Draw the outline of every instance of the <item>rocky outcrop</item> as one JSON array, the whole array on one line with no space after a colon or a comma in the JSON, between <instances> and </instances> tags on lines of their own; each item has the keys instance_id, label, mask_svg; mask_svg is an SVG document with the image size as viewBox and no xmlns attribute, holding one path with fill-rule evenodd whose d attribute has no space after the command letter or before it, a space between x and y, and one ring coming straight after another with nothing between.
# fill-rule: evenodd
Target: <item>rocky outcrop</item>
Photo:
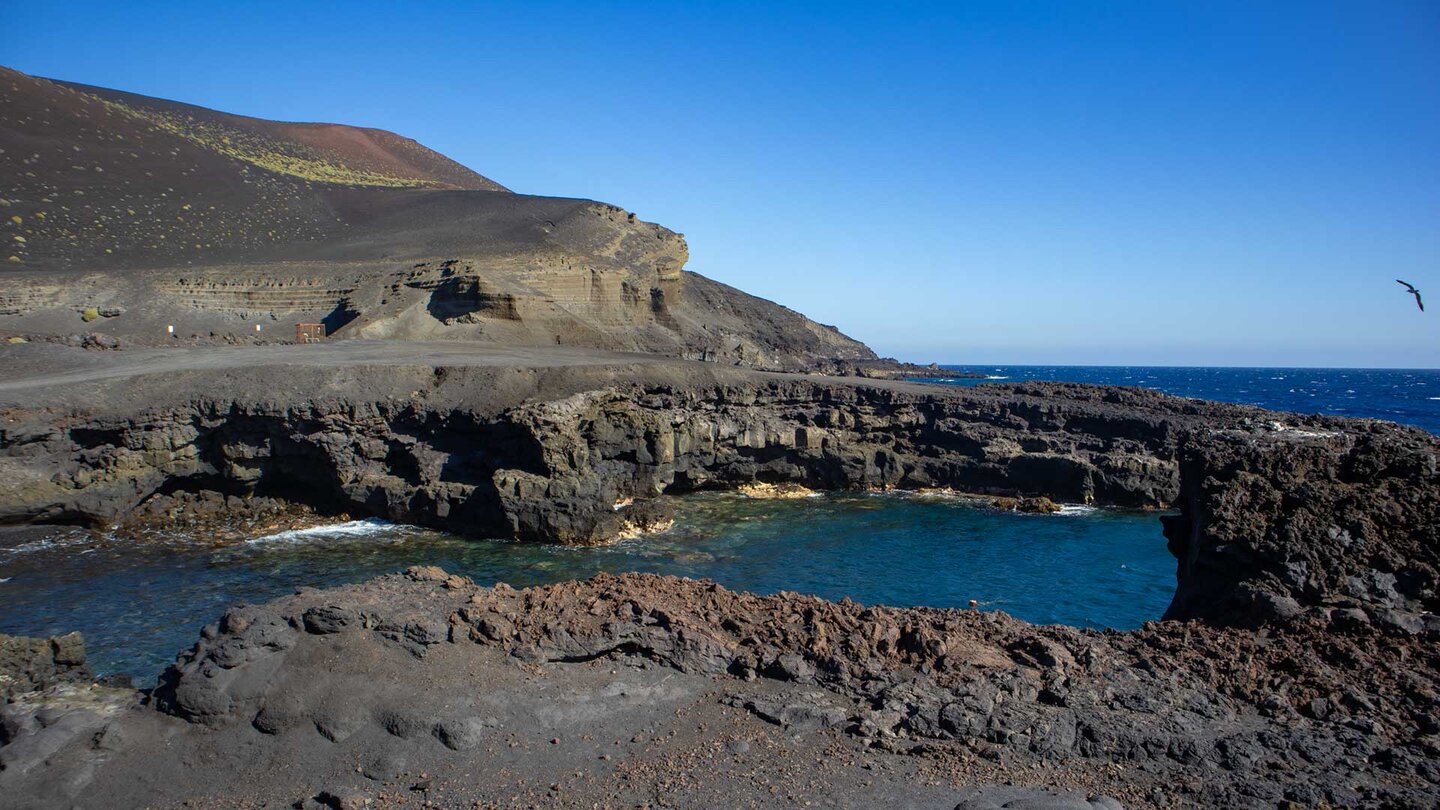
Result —
<instances>
[{"instance_id":1,"label":"rocky outcrop","mask_svg":"<svg viewBox=\"0 0 1440 810\"><path fill-rule=\"evenodd\" d=\"M990 612L872 607L787 594L765 597L731 592L710 583L641 575L599 576L592 580L531 589L484 588L435 568L417 568L400 577L232 610L165 674L156 695L162 709L216 728L250 724L270 735L302 728L324 735L357 733L333 716L333 695L286 662L306 646L362 647L364 637L408 651L422 672L428 655L452 644L493 647L519 662L557 666L641 659L684 673L740 684L761 679L788 685L766 698L732 690L721 699L799 734L838 729L874 748L935 756L954 750L1019 769L1035 767L1113 769L1113 783L1144 793L1160 788L1182 804L1231 807L1299 804L1423 806L1440 781L1435 762L1436 657L1433 649L1393 630L1357 626L1338 633L1303 621L1272 637L1174 622L1123 635L1033 626ZM376 720L396 726L390 734L429 734L448 746L460 718L388 715L383 705L366 704ZM1357 679L1354 665L1403 652L1411 658L1405 671L1381 666Z\"/></svg>"},{"instance_id":2,"label":"rocky outcrop","mask_svg":"<svg viewBox=\"0 0 1440 810\"><path fill-rule=\"evenodd\" d=\"M1179 564L1179 588L1165 617L1252 626L1307 615L1335 623L1379 624L1412 632L1440 631L1440 510L1440 455L1433 435L1380 423L1335 422L1325 428L1244 432L1216 430L1185 444L1180 457L1180 515L1165 519L1165 532Z\"/></svg>"},{"instance_id":3,"label":"rocky outcrop","mask_svg":"<svg viewBox=\"0 0 1440 810\"><path fill-rule=\"evenodd\" d=\"M791 794L817 802L879 787L876 803L893 802L915 783L910 766L937 777L965 807L1026 806L1100 807L1135 806L1274 807L1278 806L1429 807L1440 784L1436 744L1440 662L1433 642L1394 627L1297 617L1261 631L1168 621L1125 634L1033 626L996 612L870 607L784 593L768 597L732 592L707 581L629 574L535 588L484 587L435 567L416 567L405 574L228 610L161 678L147 709L113 690L58 688L19 697L1 710L8 734L0 750L0 788L37 806L99 806L120 796L161 806L220 790L228 800L275 801L274 791L316 790L319 776L331 795L405 797L431 783L456 803L512 801L526 782L507 767L553 786L561 773L593 774L562 789L570 803L666 791L677 806L714 806L704 792L732 783L715 773L775 729L786 750L814 750L823 778ZM730 788L747 796L794 769L780 753ZM645 756L668 745L671 757L645 769ZM133 777L139 762L157 777L140 785ZM919 806L951 807L931 796Z\"/></svg>"},{"instance_id":4,"label":"rocky outcrop","mask_svg":"<svg viewBox=\"0 0 1440 810\"><path fill-rule=\"evenodd\" d=\"M134 416L56 421L15 419L0 435L0 521L110 523L180 491L212 491L222 496L279 498L334 512L371 515L477 535L579 543L601 542L615 536L627 517L614 504L705 488L730 488L753 482L797 484L814 489L950 488L979 493L1046 496L1057 501L1143 508L1167 507L1181 490L1176 455L1184 437L1210 425L1254 422L1260 411L1172 398L1141 391L1054 384L957 391L910 385L880 386L783 378L704 383L606 386L508 407L486 408L484 401L451 402L452 398L481 389L491 373L455 368L436 371L425 392L402 402L342 398L240 403L203 399Z\"/></svg>"},{"instance_id":5,"label":"rocky outcrop","mask_svg":"<svg viewBox=\"0 0 1440 810\"><path fill-rule=\"evenodd\" d=\"M653 496L711 488L946 489L995 496L1004 507L1051 512L1057 502L1181 510L1165 520L1165 533L1178 560L1179 586L1167 617L1252 626L1303 614L1317 620L1382 624L1422 633L1435 622L1440 499L1437 440L1424 432L1385 423L1277 414L1135 390L1037 383L964 389L734 372L716 375L698 363L613 369L563 368L533 370L450 367L384 373L388 388L367 370L308 377L296 369L293 394L174 398L210 386L211 374L151 390L155 406L137 413L7 411L0 427L0 522L64 522L104 525L135 519L203 525L206 511L270 522L288 513L375 516L480 536L587 544L666 524L665 508Z\"/></svg>"},{"instance_id":6,"label":"rocky outcrop","mask_svg":"<svg viewBox=\"0 0 1440 810\"><path fill-rule=\"evenodd\" d=\"M6 700L17 694L29 692L66 682L89 680L90 676L83 639L77 631L63 635L49 638L31 638L0 634L0 700Z\"/></svg>"}]
</instances>

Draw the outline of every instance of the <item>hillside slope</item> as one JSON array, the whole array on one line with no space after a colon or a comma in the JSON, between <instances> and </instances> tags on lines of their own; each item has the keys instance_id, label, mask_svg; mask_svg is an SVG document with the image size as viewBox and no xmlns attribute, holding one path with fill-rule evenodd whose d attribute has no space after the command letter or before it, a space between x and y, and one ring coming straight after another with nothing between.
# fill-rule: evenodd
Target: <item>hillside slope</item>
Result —
<instances>
[{"instance_id":1,"label":"hillside slope","mask_svg":"<svg viewBox=\"0 0 1440 810\"><path fill-rule=\"evenodd\" d=\"M473 340L508 345L567 345L652 352L765 368L790 369L875 358L864 345L775 304L681 270L689 256L682 236L610 205L587 200L520 195L413 141L390 132L339 125L266 121L118 91L40 79L0 67L0 331L29 336L96 331L139 345L183 340L240 342L289 336L293 323L323 321L334 337Z\"/></svg>"}]
</instances>

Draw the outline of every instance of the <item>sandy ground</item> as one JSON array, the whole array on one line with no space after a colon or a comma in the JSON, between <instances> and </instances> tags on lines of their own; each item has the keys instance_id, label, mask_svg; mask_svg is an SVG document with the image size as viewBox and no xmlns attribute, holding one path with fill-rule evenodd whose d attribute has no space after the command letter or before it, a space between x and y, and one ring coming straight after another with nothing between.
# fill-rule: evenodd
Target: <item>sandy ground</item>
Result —
<instances>
[{"instance_id":1,"label":"sandy ground","mask_svg":"<svg viewBox=\"0 0 1440 810\"><path fill-rule=\"evenodd\" d=\"M455 341L390 341L354 339L304 345L214 346L88 350L54 343L0 344L0 409L76 409L88 412L133 412L159 405L184 403L202 397L293 402L332 397L372 400L419 395L434 386L446 369L466 369L471 382L449 393L457 405L488 410L540 399L557 399L585 390L624 385L675 386L809 379L833 384L941 395L974 390L909 381L760 371L720 363L693 361L661 355L558 346L513 346Z\"/></svg>"},{"instance_id":2,"label":"sandy ground","mask_svg":"<svg viewBox=\"0 0 1440 810\"><path fill-rule=\"evenodd\" d=\"M425 365L433 367L537 367L604 366L685 362L659 356L564 347L516 347L442 341L416 342L352 340L326 343L261 346L184 347L114 351L86 351L44 344L9 345L0 351L0 392L10 393L49 387L186 371L207 371L289 366L348 367L367 366Z\"/></svg>"}]
</instances>

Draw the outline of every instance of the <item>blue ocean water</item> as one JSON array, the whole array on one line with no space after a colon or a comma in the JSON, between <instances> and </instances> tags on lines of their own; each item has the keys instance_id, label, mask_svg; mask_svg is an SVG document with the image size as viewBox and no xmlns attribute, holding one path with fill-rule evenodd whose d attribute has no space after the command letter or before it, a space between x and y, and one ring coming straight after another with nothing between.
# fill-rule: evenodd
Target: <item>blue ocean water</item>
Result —
<instances>
[{"instance_id":1,"label":"blue ocean water","mask_svg":"<svg viewBox=\"0 0 1440 810\"><path fill-rule=\"evenodd\" d=\"M638 571L710 578L728 587L764 593L787 590L878 605L964 607L970 600L1036 622L1126 629L1160 616L1173 593L1175 562L1165 549L1156 515L1076 508L1059 515L1025 515L998 511L951 496L837 494L794 500L755 500L732 494L706 493L677 499L677 526L670 531L593 549L466 539L441 533L374 522L355 522L216 547L185 536L140 545L69 529L0 550L0 633L49 635L78 629L85 634L93 666L100 672L127 672L145 684L196 639L199 628L237 601L262 601L292 592L298 586L327 586L359 581L417 564L435 564L486 584L501 581L524 587L608 572Z\"/></svg>"},{"instance_id":2,"label":"blue ocean water","mask_svg":"<svg viewBox=\"0 0 1440 810\"><path fill-rule=\"evenodd\" d=\"M942 365L942 369L986 375L984 380L942 376L930 381L958 385L1035 380L1146 387L1176 395L1249 405L1290 412L1387 420L1419 427L1440 435L1440 369L1344 369L1290 368L1154 367Z\"/></svg>"}]
</instances>

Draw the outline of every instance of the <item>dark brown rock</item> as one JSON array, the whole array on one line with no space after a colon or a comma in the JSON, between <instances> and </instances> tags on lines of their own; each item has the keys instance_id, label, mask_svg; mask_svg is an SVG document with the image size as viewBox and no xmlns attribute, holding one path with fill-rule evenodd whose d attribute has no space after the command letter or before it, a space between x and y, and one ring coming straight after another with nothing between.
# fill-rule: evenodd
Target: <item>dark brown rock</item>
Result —
<instances>
[{"instance_id":1,"label":"dark brown rock","mask_svg":"<svg viewBox=\"0 0 1440 810\"><path fill-rule=\"evenodd\" d=\"M1315 430L1212 431L1185 442L1181 454L1180 515L1165 520L1165 532L1179 563L1179 587L1166 616L1177 619L1201 618L1214 622L1254 625L1268 621L1291 621L1303 613L1325 611L1338 628L1378 623L1411 634L1427 633L1426 617L1440 610L1440 444L1423 431L1378 423L1346 422Z\"/></svg>"},{"instance_id":2,"label":"dark brown rock","mask_svg":"<svg viewBox=\"0 0 1440 810\"><path fill-rule=\"evenodd\" d=\"M1184 436L1261 419L1263 412L1130 390L1054 384L959 390L920 385L714 374L699 366L676 366L627 372L643 382L597 385L592 372L566 369L535 378L530 392L486 384L503 377L513 388L515 377L483 369L453 368L427 380L426 395L397 402L389 399L195 400L116 418L68 419L64 426L15 420L1 432L0 520L104 523L138 513L162 522L180 507L179 521L253 504L275 509L280 496L317 514L371 515L486 536L589 544L664 524L653 495L760 482L824 489L945 488L1015 497L1026 510L1053 511L1055 501L1153 508L1169 505L1181 490L1176 455Z\"/></svg>"},{"instance_id":3,"label":"dark brown rock","mask_svg":"<svg viewBox=\"0 0 1440 810\"><path fill-rule=\"evenodd\" d=\"M84 642L79 632L48 638L30 638L0 634L0 701L18 693L29 692L59 683L89 681L93 676L87 664Z\"/></svg>"},{"instance_id":4,"label":"dark brown rock","mask_svg":"<svg viewBox=\"0 0 1440 810\"><path fill-rule=\"evenodd\" d=\"M357 654L377 643L405 650L408 641L383 628L452 615L471 626L470 645L521 656L527 667L612 667L639 662L673 669L680 676L734 684L719 700L799 735L841 728L879 748L938 756L952 745L1010 765L1089 769L1123 766L1121 785L1170 790L1204 770L1185 803L1218 806L1248 805L1256 795L1305 803L1418 806L1435 786L1427 766L1440 660L1430 644L1381 628L1361 626L1339 634L1304 617L1272 633L1168 621L1131 633L1100 633L1060 627L1035 627L998 613L873 607L786 594L764 597L732 592L711 583L645 575L600 575L591 580L529 589L451 589L439 572L299 595L249 610L253 620L241 630L203 641L168 672L158 696L166 709L224 730L279 710L298 728L325 703L326 683L298 666L317 637L299 630L307 613L324 604L362 615L371 631L334 636ZM453 750L472 750L495 726L476 717L439 719L414 711L377 714L379 727L405 740L431 735ZM350 698L368 705L383 700L350 683ZM402 656L417 673L446 665ZM747 674L759 675L758 691L735 691ZM443 704L418 694L415 707ZM248 670L268 678L258 690Z\"/></svg>"}]
</instances>

